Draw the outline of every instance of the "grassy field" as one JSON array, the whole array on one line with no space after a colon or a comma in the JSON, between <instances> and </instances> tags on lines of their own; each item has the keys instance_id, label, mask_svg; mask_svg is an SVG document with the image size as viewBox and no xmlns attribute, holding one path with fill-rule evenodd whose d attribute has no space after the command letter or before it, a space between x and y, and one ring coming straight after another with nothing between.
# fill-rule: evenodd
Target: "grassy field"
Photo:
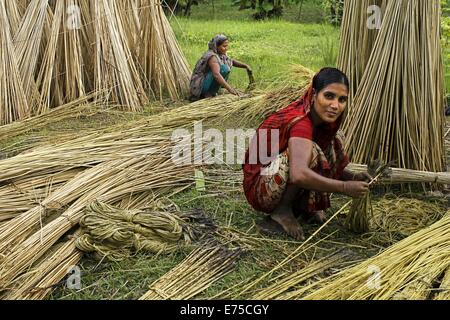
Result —
<instances>
[{"instance_id":1,"label":"grassy field","mask_svg":"<svg viewBox=\"0 0 450 320\"><path fill-rule=\"evenodd\" d=\"M226 33L231 39L230 56L251 65L255 72L258 88L263 89L288 72L291 64L301 64L313 70L317 70L326 65L334 65L339 46L339 30L323 23L322 9L306 5L299 24L297 18L298 10L295 6L289 9L284 20L263 22L255 22L250 19L248 11L239 12L236 8L231 8L228 1L217 1L214 7L195 7L190 18L172 18L171 22L180 44L189 62L192 67L207 47L207 43L216 33ZM196 209L201 210L225 230L236 230L247 233L254 241L253 245L248 245L235 271L218 282L198 298L211 298L224 290L245 280L256 277L271 269L301 244L286 237L265 238L257 232L256 223L262 216L250 208L241 191L229 192L207 185L207 192L199 192L195 189L184 192L173 199L183 210ZM141 254L120 263L100 263L85 257L80 265L82 272L82 289L77 291L69 290L62 286L57 288L50 298L76 300L137 299L145 293L152 282L176 266L190 252L189 248L182 248L173 254L156 256ZM326 239L287 266L283 271L295 271L305 263L341 250L351 252L351 261L358 261L374 255L391 243L373 238L373 234L361 235L350 233L343 226L344 216L340 216L315 239ZM0 145L0 150L17 148L36 143L36 140L58 141L58 134L65 133L79 134L83 131L106 129L114 125L122 125L173 105L154 104L148 107L143 114L104 113L88 119L82 118L76 121L65 121L17 138L6 145ZM235 70L230 83L240 89L245 89L248 83L246 71ZM334 195L330 214L339 209L349 199ZM425 196L425 200L445 206L441 199ZM317 226L305 226L305 234L310 235L316 230ZM380 196L392 190L377 190ZM418 194L409 193L405 196L424 197ZM449 63L447 59L446 64L448 71Z\"/></svg>"}]
</instances>

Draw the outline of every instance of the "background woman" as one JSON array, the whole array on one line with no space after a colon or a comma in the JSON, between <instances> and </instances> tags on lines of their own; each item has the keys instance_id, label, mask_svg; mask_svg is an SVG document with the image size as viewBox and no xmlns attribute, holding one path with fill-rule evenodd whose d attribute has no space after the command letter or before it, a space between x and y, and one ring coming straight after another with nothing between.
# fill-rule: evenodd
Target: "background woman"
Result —
<instances>
[{"instance_id":1,"label":"background woman","mask_svg":"<svg viewBox=\"0 0 450 320\"><path fill-rule=\"evenodd\" d=\"M197 63L192 76L190 84L190 100L193 101L216 96L221 87L225 88L230 93L236 95L241 95L238 91L230 86L227 82L232 69L234 67L246 69L250 73L252 73L252 69L247 64L234 60L227 56L227 52L229 48L230 43L227 37L223 35L216 35L209 43L209 49Z\"/></svg>"}]
</instances>

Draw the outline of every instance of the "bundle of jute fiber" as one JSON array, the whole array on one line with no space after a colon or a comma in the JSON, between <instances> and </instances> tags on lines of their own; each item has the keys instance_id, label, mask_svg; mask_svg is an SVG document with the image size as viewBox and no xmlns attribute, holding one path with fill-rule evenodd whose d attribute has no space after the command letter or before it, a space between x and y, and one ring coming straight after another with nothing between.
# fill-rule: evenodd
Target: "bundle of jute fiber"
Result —
<instances>
[{"instance_id":1,"label":"bundle of jute fiber","mask_svg":"<svg viewBox=\"0 0 450 320\"><path fill-rule=\"evenodd\" d=\"M96 199L109 203L113 203L126 198L131 194L152 190L156 196L180 192L193 183L193 168L189 166L176 166L170 158L170 145L167 150L161 150L161 155L169 154L169 156L132 158L107 162L89 169L77 176L46 199L39 205L2 226L1 254L5 256L0 266L0 288L4 287L25 270L67 232L78 224L83 215L83 210L87 204ZM52 212L57 217L37 230L42 219Z\"/></svg>"},{"instance_id":2,"label":"bundle of jute fiber","mask_svg":"<svg viewBox=\"0 0 450 320\"><path fill-rule=\"evenodd\" d=\"M76 248L75 244L81 232L74 232L74 235L69 235L67 240L59 242L52 246L46 254L34 264L30 270L26 272L11 285L11 289L7 291L1 298L3 299L38 300L45 299L57 286L65 284L60 282L74 271L74 267L82 257L82 252ZM132 207L135 208L151 208L159 210L165 209L167 210L172 209L175 205L164 198L156 199L154 193L149 190L144 192L130 195L116 203L114 205L124 209Z\"/></svg>"},{"instance_id":3,"label":"bundle of jute fiber","mask_svg":"<svg viewBox=\"0 0 450 320\"><path fill-rule=\"evenodd\" d=\"M23 14L24 14L24 8L23 3L20 2L22 1L4 1L4 7L5 7L11 30L11 34L14 38L14 36L19 28Z\"/></svg>"},{"instance_id":4,"label":"bundle of jute fiber","mask_svg":"<svg viewBox=\"0 0 450 320\"><path fill-rule=\"evenodd\" d=\"M139 300L188 300L193 298L208 288L214 283L224 277L234 269L241 254L241 249L229 249L223 246L219 246L216 244L207 244L195 250L181 263L151 285L149 291Z\"/></svg>"},{"instance_id":5,"label":"bundle of jute fiber","mask_svg":"<svg viewBox=\"0 0 450 320\"><path fill-rule=\"evenodd\" d=\"M190 218L168 211L149 209L144 210L138 209L120 209L94 200L86 209L86 213L80 221L83 233L76 243L77 248L86 253L92 253L100 260L120 261L130 257L135 253L144 252L159 254L172 252L183 245L192 243L195 239L191 238L192 232L189 231Z\"/></svg>"},{"instance_id":6,"label":"bundle of jute fiber","mask_svg":"<svg viewBox=\"0 0 450 320\"><path fill-rule=\"evenodd\" d=\"M60 282L74 271L74 268L82 258L83 253L77 249L75 243L80 232L77 232L66 240L53 246L45 256L35 263L29 271L17 279L5 293L1 297L2 300L43 300L51 293Z\"/></svg>"},{"instance_id":7,"label":"bundle of jute fiber","mask_svg":"<svg viewBox=\"0 0 450 320\"><path fill-rule=\"evenodd\" d=\"M405 0L403 1L388 1L383 21L365 72L353 101L353 105L344 125L344 129L347 136L347 150L354 163L363 163L370 159L379 159L386 163L395 162L398 167L422 171L441 172L445 171L443 130L444 126L443 75L442 56L440 38L440 0Z\"/></svg>"},{"instance_id":8,"label":"bundle of jute fiber","mask_svg":"<svg viewBox=\"0 0 450 320\"><path fill-rule=\"evenodd\" d=\"M303 289L303 293L310 292L305 296L301 296L297 298L309 299L375 300L384 300L404 298L412 299L427 299L433 296L435 281L440 281L441 277L450 265L450 240L448 236L450 225L450 211L445 217L431 226L401 241L374 257L358 265L343 271L324 280Z\"/></svg>"},{"instance_id":9,"label":"bundle of jute fiber","mask_svg":"<svg viewBox=\"0 0 450 320\"><path fill-rule=\"evenodd\" d=\"M0 2L0 46L1 50L0 63L0 101L2 101L0 105L0 126L6 124L29 117L30 112L26 95L24 89L23 81L19 70L19 66L13 42L13 36L8 17L8 13L5 5L5 1Z\"/></svg>"},{"instance_id":10,"label":"bundle of jute fiber","mask_svg":"<svg viewBox=\"0 0 450 320\"><path fill-rule=\"evenodd\" d=\"M39 204L53 192L64 185L68 181L74 178L81 170L74 169L47 176L34 178L25 179L15 183L11 183L7 185L0 187L0 221L6 221L18 216L20 214L26 212Z\"/></svg>"},{"instance_id":11,"label":"bundle of jute fiber","mask_svg":"<svg viewBox=\"0 0 450 320\"><path fill-rule=\"evenodd\" d=\"M347 215L345 223L348 228L353 231L359 233L364 233L369 231L370 225L370 221L373 216L372 204L371 199L371 191L369 190L365 196L360 199L353 199L352 204ZM389 166L384 164L380 161L372 161L368 167L368 172L373 179L370 183L371 186L375 185L382 176L389 176L390 174Z\"/></svg>"}]
</instances>

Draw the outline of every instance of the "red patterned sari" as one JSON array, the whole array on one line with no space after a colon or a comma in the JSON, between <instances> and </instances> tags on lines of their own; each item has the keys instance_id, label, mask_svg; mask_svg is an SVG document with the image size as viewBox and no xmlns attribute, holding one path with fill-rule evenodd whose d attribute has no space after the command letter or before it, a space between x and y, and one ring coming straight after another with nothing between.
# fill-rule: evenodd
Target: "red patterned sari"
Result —
<instances>
[{"instance_id":1,"label":"red patterned sari","mask_svg":"<svg viewBox=\"0 0 450 320\"><path fill-rule=\"evenodd\" d=\"M306 117L310 117L310 113L312 98L312 86L301 99L267 118L258 129L247 153L243 167L244 175L244 192L249 202L255 210L270 214L277 208L289 183L289 152L288 147L292 127L307 124ZM343 116L335 123L307 129L312 130L311 135L313 139L313 155L310 168L320 175L333 179L340 180L346 167L349 163L349 159L344 150L344 134L339 130ZM330 205L329 194L310 190L300 190L296 207L306 208L309 213L328 209Z\"/></svg>"}]
</instances>

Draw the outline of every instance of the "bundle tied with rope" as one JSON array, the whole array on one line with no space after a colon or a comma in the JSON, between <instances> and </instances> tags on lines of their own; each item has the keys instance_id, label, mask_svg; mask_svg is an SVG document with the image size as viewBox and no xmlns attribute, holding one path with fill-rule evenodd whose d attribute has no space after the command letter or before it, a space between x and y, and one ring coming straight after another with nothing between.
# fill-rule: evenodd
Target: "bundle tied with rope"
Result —
<instances>
[{"instance_id":1,"label":"bundle tied with rope","mask_svg":"<svg viewBox=\"0 0 450 320\"><path fill-rule=\"evenodd\" d=\"M161 200L153 203L151 207L144 209L120 209L98 201L93 202L86 208L86 213L80 222L83 234L78 239L76 243L77 248L84 252L93 254L98 259L107 259L111 261L121 261L139 252L144 252L157 254L173 252L181 246L188 245L205 235L215 227L199 213L194 212L181 214L176 206Z\"/></svg>"}]
</instances>

